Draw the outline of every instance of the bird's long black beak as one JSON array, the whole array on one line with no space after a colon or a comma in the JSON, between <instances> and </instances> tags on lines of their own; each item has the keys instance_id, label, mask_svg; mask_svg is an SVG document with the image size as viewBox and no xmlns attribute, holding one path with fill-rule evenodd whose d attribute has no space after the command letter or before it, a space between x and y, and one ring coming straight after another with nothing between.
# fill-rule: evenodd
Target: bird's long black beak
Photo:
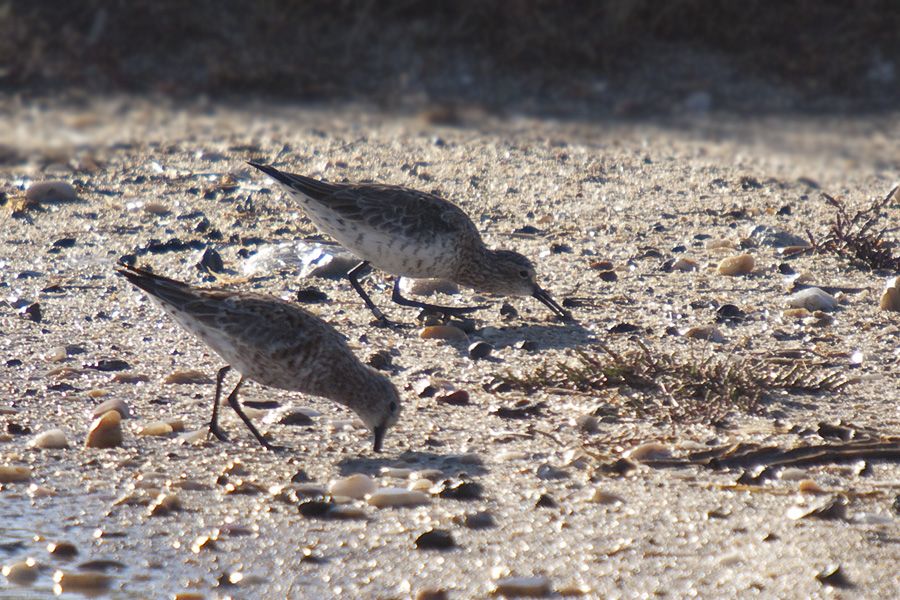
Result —
<instances>
[{"instance_id":1,"label":"bird's long black beak","mask_svg":"<svg viewBox=\"0 0 900 600\"><path fill-rule=\"evenodd\" d=\"M535 286L532 296L545 305L559 317L564 320L572 320L571 312L566 310L553 299L550 294L538 286Z\"/></svg>"},{"instance_id":2,"label":"bird's long black beak","mask_svg":"<svg viewBox=\"0 0 900 600\"><path fill-rule=\"evenodd\" d=\"M383 425L376 426L373 431L374 437L374 452L380 452L382 448L383 441L387 430L387 424L381 424Z\"/></svg>"}]
</instances>

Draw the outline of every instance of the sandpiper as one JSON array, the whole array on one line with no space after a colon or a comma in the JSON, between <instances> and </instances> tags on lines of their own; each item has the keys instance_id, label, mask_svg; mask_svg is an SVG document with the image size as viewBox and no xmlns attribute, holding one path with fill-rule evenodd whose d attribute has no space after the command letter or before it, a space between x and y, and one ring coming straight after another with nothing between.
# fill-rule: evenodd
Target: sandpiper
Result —
<instances>
[{"instance_id":1,"label":"sandpiper","mask_svg":"<svg viewBox=\"0 0 900 600\"><path fill-rule=\"evenodd\" d=\"M294 304L270 296L211 288L198 288L119 262L116 271L146 293L182 327L199 338L228 363L218 371L215 396L209 432L222 440L226 439L218 425L218 410L224 377L232 367L242 376L226 400L258 440L267 449L273 449L243 411L238 401L238 392L246 378L267 386L329 398L353 410L374 434L374 451L380 451L386 431L397 421L400 411L400 398L394 385L383 375L361 363L338 332L325 322Z\"/></svg>"},{"instance_id":2,"label":"sandpiper","mask_svg":"<svg viewBox=\"0 0 900 600\"><path fill-rule=\"evenodd\" d=\"M248 162L283 186L304 208L309 218L320 231L330 236L362 261L346 274L353 287L376 317L383 322L388 322L384 314L372 301L358 281L358 276L370 265L396 276L391 299L397 304L425 309L449 315L465 314L483 307L443 307L404 298L399 289L400 277L447 279L474 290L493 294L534 297L564 320L572 316L535 282L535 267L526 257L513 251L488 249L474 224L462 210L450 202L432 194L398 186L369 183L331 183L281 171L271 166Z\"/></svg>"}]
</instances>

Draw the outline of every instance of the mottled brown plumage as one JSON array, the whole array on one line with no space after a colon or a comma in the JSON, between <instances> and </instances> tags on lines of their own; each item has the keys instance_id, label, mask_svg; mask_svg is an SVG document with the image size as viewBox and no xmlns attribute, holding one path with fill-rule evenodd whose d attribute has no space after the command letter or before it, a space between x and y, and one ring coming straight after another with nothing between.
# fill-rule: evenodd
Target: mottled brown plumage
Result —
<instances>
[{"instance_id":1,"label":"mottled brown plumage","mask_svg":"<svg viewBox=\"0 0 900 600\"><path fill-rule=\"evenodd\" d=\"M479 291L502 295L533 296L550 308L558 317L569 318L570 314L560 306L537 284L534 266L527 258L513 251L488 249L474 224L464 212L453 204L435 195L399 186L362 183L330 183L280 171L272 167L251 162L250 164L279 182L304 208L310 219L320 231L329 235L364 262L348 274L353 285L376 316L384 318L355 278L365 263L401 277L447 279ZM470 311L474 308L439 307L402 298L395 282L393 299L400 304L440 310L450 314Z\"/></svg>"},{"instance_id":2,"label":"mottled brown plumage","mask_svg":"<svg viewBox=\"0 0 900 600\"><path fill-rule=\"evenodd\" d=\"M400 399L395 387L386 377L361 363L349 348L344 338L328 324L298 306L270 296L220 289L195 287L121 263L116 270L133 284L143 290L186 330L197 336L243 377L228 401L263 445L268 445L241 410L237 400L237 391L245 377L264 385L328 398L353 410L374 433L376 452L387 429L396 422L400 409ZM217 395L209 431L221 438L216 419L219 397L226 367L217 379Z\"/></svg>"}]
</instances>

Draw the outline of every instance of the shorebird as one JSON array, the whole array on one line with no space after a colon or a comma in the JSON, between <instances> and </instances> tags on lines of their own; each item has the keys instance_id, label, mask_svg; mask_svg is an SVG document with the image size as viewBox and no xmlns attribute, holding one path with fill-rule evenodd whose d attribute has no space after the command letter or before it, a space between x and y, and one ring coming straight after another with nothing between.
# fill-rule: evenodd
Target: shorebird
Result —
<instances>
[{"instance_id":1,"label":"shorebird","mask_svg":"<svg viewBox=\"0 0 900 600\"><path fill-rule=\"evenodd\" d=\"M377 307L359 283L358 277L369 265L395 276L391 300L403 306L416 307L448 315L462 315L485 306L445 307L407 299L400 294L399 277L446 279L477 291L501 295L533 296L561 318L569 320L572 316L538 285L534 266L525 256L509 250L494 250L487 248L471 219L457 206L435 195L403 187L370 183L331 183L280 171L272 166L248 162L283 186L301 205L318 230L330 236L362 261L347 273L350 283L379 321L389 323L383 312Z\"/></svg>"},{"instance_id":2,"label":"shorebird","mask_svg":"<svg viewBox=\"0 0 900 600\"><path fill-rule=\"evenodd\" d=\"M270 296L220 289L195 287L119 262L117 272L143 291L183 328L199 338L228 364L217 373L215 398L208 432L221 440L227 440L218 424L218 411L224 378L232 367L242 376L226 400L261 444L268 449L273 449L243 411L238 401L238 394L245 378L267 386L328 398L353 410L374 434L374 451L380 451L387 430L397 421L400 411L400 398L395 386L383 375L360 362L350 349L342 335L325 322L294 304Z\"/></svg>"}]
</instances>

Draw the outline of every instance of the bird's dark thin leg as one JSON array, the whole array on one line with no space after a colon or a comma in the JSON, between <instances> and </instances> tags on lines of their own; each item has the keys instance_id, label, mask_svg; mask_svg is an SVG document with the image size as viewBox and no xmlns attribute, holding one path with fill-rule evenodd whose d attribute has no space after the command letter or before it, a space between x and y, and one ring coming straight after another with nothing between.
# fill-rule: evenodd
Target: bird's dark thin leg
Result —
<instances>
[{"instance_id":1,"label":"bird's dark thin leg","mask_svg":"<svg viewBox=\"0 0 900 600\"><path fill-rule=\"evenodd\" d=\"M488 305L482 305L467 307L448 307L431 304L408 299L402 296L399 289L400 281L400 277L396 277L394 283L393 290L391 298L393 302L403 306L419 308L448 316L459 316L488 307Z\"/></svg>"},{"instance_id":2,"label":"bird's dark thin leg","mask_svg":"<svg viewBox=\"0 0 900 600\"><path fill-rule=\"evenodd\" d=\"M247 415L243 411L238 401L238 393L244 381L242 376L228 398L228 403L235 411L261 445L270 450L274 450L273 446L266 440L253 424Z\"/></svg>"},{"instance_id":3,"label":"bird's dark thin leg","mask_svg":"<svg viewBox=\"0 0 900 600\"><path fill-rule=\"evenodd\" d=\"M365 303L370 310L379 321L386 325L394 325L387 318L383 312L377 307L363 288L357 278L358 274L366 269L369 265L368 261L362 261L348 272L347 276L352 286Z\"/></svg>"},{"instance_id":4,"label":"bird's dark thin leg","mask_svg":"<svg viewBox=\"0 0 900 600\"><path fill-rule=\"evenodd\" d=\"M230 370L230 366L225 366L218 371L216 381L215 401L214 402L212 416L209 425L209 433L213 435L218 439L222 441L227 441L227 438L221 430L218 424L218 415L219 405L224 378Z\"/></svg>"}]
</instances>

